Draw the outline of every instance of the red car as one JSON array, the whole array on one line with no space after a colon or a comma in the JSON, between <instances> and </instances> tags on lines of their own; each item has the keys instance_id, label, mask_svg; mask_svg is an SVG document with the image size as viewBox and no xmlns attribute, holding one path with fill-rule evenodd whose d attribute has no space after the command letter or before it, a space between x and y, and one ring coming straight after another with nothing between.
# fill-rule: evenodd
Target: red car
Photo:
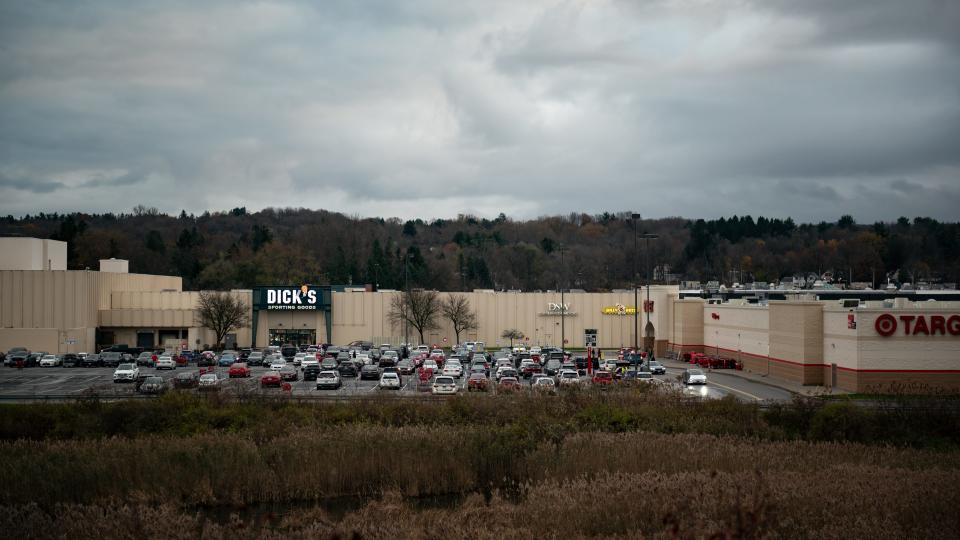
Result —
<instances>
[{"instance_id":1,"label":"red car","mask_svg":"<svg viewBox=\"0 0 960 540\"><path fill-rule=\"evenodd\" d=\"M238 362L231 365L229 369L228 374L229 378L247 378L251 376L251 371L247 364Z\"/></svg>"},{"instance_id":2,"label":"red car","mask_svg":"<svg viewBox=\"0 0 960 540\"><path fill-rule=\"evenodd\" d=\"M273 371L268 371L262 375L260 381L261 387L281 387L282 381L279 372Z\"/></svg>"},{"instance_id":3,"label":"red car","mask_svg":"<svg viewBox=\"0 0 960 540\"><path fill-rule=\"evenodd\" d=\"M489 382L487 378L484 374L480 373L474 373L469 377L467 386L469 391L486 391L488 387Z\"/></svg>"},{"instance_id":4,"label":"red car","mask_svg":"<svg viewBox=\"0 0 960 540\"><path fill-rule=\"evenodd\" d=\"M614 381L613 375L611 372L603 370L599 370L594 373L592 380L592 384L603 385L611 385Z\"/></svg>"},{"instance_id":5,"label":"red car","mask_svg":"<svg viewBox=\"0 0 960 540\"><path fill-rule=\"evenodd\" d=\"M511 392L519 390L522 388L520 383L518 379L514 377L502 377L498 385L498 390L502 392Z\"/></svg>"}]
</instances>

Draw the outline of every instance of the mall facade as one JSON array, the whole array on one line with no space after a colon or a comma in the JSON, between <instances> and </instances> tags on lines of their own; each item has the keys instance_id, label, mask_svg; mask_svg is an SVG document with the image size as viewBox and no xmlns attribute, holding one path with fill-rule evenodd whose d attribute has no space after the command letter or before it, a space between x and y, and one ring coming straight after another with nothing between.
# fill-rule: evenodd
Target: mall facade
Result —
<instances>
[{"instance_id":1,"label":"mall facade","mask_svg":"<svg viewBox=\"0 0 960 540\"><path fill-rule=\"evenodd\" d=\"M960 388L960 301L931 300L917 301L908 297L825 299L815 291L792 295L786 300L690 298L673 285L656 285L635 295L633 290L606 292L526 292L478 290L462 293L477 314L478 328L461 334L460 341L481 341L494 348L510 343L500 335L513 328L524 336L514 343L582 348L590 344L607 349L631 346L635 342L661 356L669 350L681 354L697 351L738 359L745 370L778 380L864 392L885 388ZM19 238L15 250L5 249L4 239L0 241L0 351L18 347L54 353L92 352L117 343L140 347L203 349L213 346L214 333L201 325L196 310L200 292L184 291L179 277L127 273L126 260L102 260L100 271L57 269L59 244L26 246ZM229 347L260 347L283 344L347 343L357 340L396 344L421 342L416 329L392 326L388 315L398 291L292 284L228 291L250 307L250 323L227 336ZM424 343L452 346L457 340L449 322L438 317L438 328L424 331ZM22 252L24 260L13 260Z\"/></svg>"}]
</instances>

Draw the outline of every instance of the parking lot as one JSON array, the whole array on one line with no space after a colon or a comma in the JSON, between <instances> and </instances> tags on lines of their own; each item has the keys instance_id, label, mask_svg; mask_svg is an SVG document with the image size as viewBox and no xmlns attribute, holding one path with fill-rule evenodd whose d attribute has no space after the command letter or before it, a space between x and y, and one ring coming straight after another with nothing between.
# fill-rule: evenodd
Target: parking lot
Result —
<instances>
[{"instance_id":1,"label":"parking lot","mask_svg":"<svg viewBox=\"0 0 960 540\"><path fill-rule=\"evenodd\" d=\"M7 367L0 369L0 398L5 401L63 399L71 399L94 393L103 398L131 398L139 396L133 383L113 383L113 368L65 368L61 367L16 369ZM788 391L745 380L718 371L710 372L708 385L685 386L680 384L676 377L684 370L685 364L666 362L667 374L656 376L660 383L677 388L690 396L716 400L730 394L745 401L786 400L792 396ZM338 397L370 396L380 392L390 395L410 396L429 395L430 383L421 384L415 375L403 376L401 390L380 389L376 380L362 380L358 378L342 378L343 386L336 390L317 390L315 381L304 381L300 372L297 381L291 383L291 394L295 396ZM251 367L251 376L247 378L228 379L226 367L213 368L221 379L220 391L232 395L283 395L281 388L260 388L260 376L267 371L266 367ZM139 367L141 374L161 376L170 386L170 379L183 370L199 370L195 365L174 370L157 370L151 367ZM457 380L459 392L466 392L466 376ZM528 381L522 380L523 391L529 391ZM585 385L589 384L589 378L583 375L580 382ZM495 384L491 384L489 394L496 395Z\"/></svg>"}]
</instances>

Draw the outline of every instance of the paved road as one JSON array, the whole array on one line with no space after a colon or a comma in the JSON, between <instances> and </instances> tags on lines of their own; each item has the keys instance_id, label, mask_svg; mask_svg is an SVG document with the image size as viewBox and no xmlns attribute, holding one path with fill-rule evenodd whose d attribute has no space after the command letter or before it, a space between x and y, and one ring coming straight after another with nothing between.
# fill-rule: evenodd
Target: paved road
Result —
<instances>
[{"instance_id":1,"label":"paved road","mask_svg":"<svg viewBox=\"0 0 960 540\"><path fill-rule=\"evenodd\" d=\"M82 396L85 392L94 391L102 397L130 397L135 395L133 383L112 383L113 368L27 368L20 370L5 367L0 369L0 399L43 399L54 396ZM683 370L682 364L668 363L668 373L657 378L681 388L685 394L711 399L732 395L743 401L788 400L792 397L787 391L715 371L708 373L709 383L704 386L683 387L676 378ZM317 390L314 381L299 380L292 383L292 393L296 396L322 396L341 397L371 395L378 392L404 396L429 394L429 387L420 387L416 376L403 376L403 387L399 390L379 390L377 381L346 377L340 390ZM268 368L252 367L252 377L245 379L225 379L222 383L224 391L232 392L271 395L279 395L282 390L275 388L260 389L259 378ZM142 374L157 375L168 381L178 372L187 369L197 370L195 366L173 370L157 370L147 367L140 368ZM458 381L461 391L466 391L466 376ZM226 378L228 368L217 368L219 375Z\"/></svg>"}]
</instances>

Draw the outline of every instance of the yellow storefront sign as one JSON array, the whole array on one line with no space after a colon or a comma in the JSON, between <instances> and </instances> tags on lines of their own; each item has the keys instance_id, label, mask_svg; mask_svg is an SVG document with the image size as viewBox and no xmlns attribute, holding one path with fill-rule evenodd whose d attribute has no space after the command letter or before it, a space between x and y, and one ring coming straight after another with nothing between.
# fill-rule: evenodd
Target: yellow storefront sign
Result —
<instances>
[{"instance_id":1,"label":"yellow storefront sign","mask_svg":"<svg viewBox=\"0 0 960 540\"><path fill-rule=\"evenodd\" d=\"M613 306L605 307L601 309L602 314L609 315L632 315L636 313L636 307L619 305Z\"/></svg>"}]
</instances>

